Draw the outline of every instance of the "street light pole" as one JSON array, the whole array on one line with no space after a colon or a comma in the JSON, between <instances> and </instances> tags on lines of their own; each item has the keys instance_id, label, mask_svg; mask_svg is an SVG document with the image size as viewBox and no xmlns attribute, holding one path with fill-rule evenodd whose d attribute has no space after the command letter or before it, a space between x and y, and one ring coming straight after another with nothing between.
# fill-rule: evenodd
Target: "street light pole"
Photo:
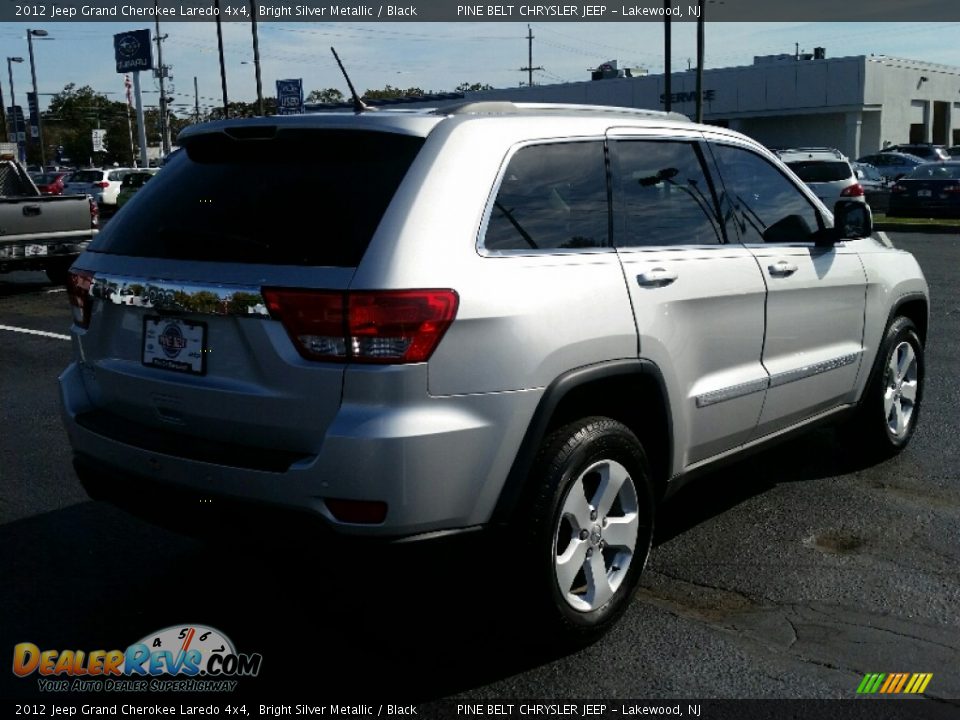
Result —
<instances>
[{"instance_id":1,"label":"street light pole","mask_svg":"<svg viewBox=\"0 0 960 720\"><path fill-rule=\"evenodd\" d=\"M703 123L703 106L702 87L704 63L704 22L703 9L706 4L703 0L698 0L697 31L697 58L696 81L696 122Z\"/></svg>"},{"instance_id":2,"label":"street light pole","mask_svg":"<svg viewBox=\"0 0 960 720\"><path fill-rule=\"evenodd\" d=\"M14 132L15 140L18 150L18 159L23 160L19 136L19 124L17 119L15 97L15 92L12 71L12 63L23 63L23 57L11 57L7 56L8 73L11 96L12 123Z\"/></svg>"},{"instance_id":3,"label":"street light pole","mask_svg":"<svg viewBox=\"0 0 960 720\"><path fill-rule=\"evenodd\" d=\"M27 36L32 82L34 96L37 108L37 120L38 138L40 153L40 164L42 169L46 168L44 144L39 96L37 84L33 46L32 40L34 36L40 37L44 37L48 36L48 31L40 29L27 29Z\"/></svg>"},{"instance_id":4,"label":"street light pole","mask_svg":"<svg viewBox=\"0 0 960 720\"><path fill-rule=\"evenodd\" d=\"M2 138L0 142L7 142L9 139L8 134L7 117L5 107L6 107L3 98L2 87L2 83L0 83L0 123L2 123Z\"/></svg>"}]
</instances>

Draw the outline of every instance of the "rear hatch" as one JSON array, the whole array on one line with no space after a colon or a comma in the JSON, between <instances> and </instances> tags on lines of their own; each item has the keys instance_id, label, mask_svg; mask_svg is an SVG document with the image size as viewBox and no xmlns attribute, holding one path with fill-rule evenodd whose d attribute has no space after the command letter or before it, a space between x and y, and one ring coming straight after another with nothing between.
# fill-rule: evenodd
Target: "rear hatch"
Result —
<instances>
[{"instance_id":1,"label":"rear hatch","mask_svg":"<svg viewBox=\"0 0 960 720\"><path fill-rule=\"evenodd\" d=\"M275 470L317 452L326 429L339 408L345 361L319 361L309 354L343 343L342 324L329 302L343 296L381 218L423 142L424 138L396 133L241 125L180 138L185 151L140 189L121 213L114 217L76 265L70 297L81 326L88 312L89 327L78 332L86 388L94 407L77 421L101 434L132 444L227 464ZM314 324L297 335L287 330L301 315L313 313Z\"/></svg>"},{"instance_id":2,"label":"rear hatch","mask_svg":"<svg viewBox=\"0 0 960 720\"><path fill-rule=\"evenodd\" d=\"M846 189L858 185L848 162L841 160L824 161L820 160L788 162L788 166L831 210L837 201L843 197L857 197ZM863 194L861 189L859 196Z\"/></svg>"},{"instance_id":3,"label":"rear hatch","mask_svg":"<svg viewBox=\"0 0 960 720\"><path fill-rule=\"evenodd\" d=\"M105 173L101 170L93 170L83 170L77 171L67 178L64 184L64 194L80 194L95 196L104 189L99 183L104 182Z\"/></svg>"}]
</instances>

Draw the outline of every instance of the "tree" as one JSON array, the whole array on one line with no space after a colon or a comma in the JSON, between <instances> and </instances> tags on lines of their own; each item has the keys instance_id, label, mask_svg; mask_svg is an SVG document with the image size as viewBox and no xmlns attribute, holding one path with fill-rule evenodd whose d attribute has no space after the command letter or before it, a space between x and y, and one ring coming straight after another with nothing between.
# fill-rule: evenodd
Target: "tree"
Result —
<instances>
[{"instance_id":1,"label":"tree","mask_svg":"<svg viewBox=\"0 0 960 720\"><path fill-rule=\"evenodd\" d=\"M77 87L73 82L52 97L49 106L43 117L45 142L51 147L63 146L65 156L70 157L74 164L83 164L91 160L96 163L107 165L117 162L127 164L130 160L129 133L127 123L127 107L125 103L109 100L105 95L96 92L89 86ZM97 128L106 130L105 142L106 152L93 153L92 130Z\"/></svg>"},{"instance_id":2,"label":"tree","mask_svg":"<svg viewBox=\"0 0 960 720\"><path fill-rule=\"evenodd\" d=\"M412 87L407 89L395 88L388 84L382 90L373 90L369 89L363 94L363 98L368 100L389 99L411 97L419 97L427 94L423 89Z\"/></svg>"},{"instance_id":3,"label":"tree","mask_svg":"<svg viewBox=\"0 0 960 720\"><path fill-rule=\"evenodd\" d=\"M258 105L256 101L250 102L235 101L228 103L229 118L240 118L255 117L259 116ZM275 115L277 110L276 98L272 97L264 97L264 106L266 115ZM216 107L211 110L208 116L208 120L219 120L224 118L223 107Z\"/></svg>"},{"instance_id":4,"label":"tree","mask_svg":"<svg viewBox=\"0 0 960 720\"><path fill-rule=\"evenodd\" d=\"M492 85L485 83L473 83L461 82L456 88L456 92L473 92L494 89Z\"/></svg>"},{"instance_id":5,"label":"tree","mask_svg":"<svg viewBox=\"0 0 960 720\"><path fill-rule=\"evenodd\" d=\"M345 102L345 97L341 91L335 88L327 88L322 90L313 90L305 97L305 102L310 103L326 103L331 104Z\"/></svg>"}]
</instances>

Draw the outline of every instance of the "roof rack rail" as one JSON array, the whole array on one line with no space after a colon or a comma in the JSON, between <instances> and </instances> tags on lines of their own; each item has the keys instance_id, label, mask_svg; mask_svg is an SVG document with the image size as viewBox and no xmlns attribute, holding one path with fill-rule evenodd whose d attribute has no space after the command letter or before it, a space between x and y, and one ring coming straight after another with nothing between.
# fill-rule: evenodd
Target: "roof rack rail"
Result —
<instances>
[{"instance_id":1,"label":"roof rack rail","mask_svg":"<svg viewBox=\"0 0 960 720\"><path fill-rule=\"evenodd\" d=\"M830 147L796 147L794 148L783 148L772 150L777 156L789 153L805 153L824 152L834 154L839 159L843 159L844 155L836 148Z\"/></svg>"},{"instance_id":2,"label":"roof rack rail","mask_svg":"<svg viewBox=\"0 0 960 720\"><path fill-rule=\"evenodd\" d=\"M535 103L504 101L473 101L440 107L433 111L438 114L449 115L472 114L517 114L530 111L600 113L613 113L644 117L670 119L676 121L690 122L689 117L680 113L629 107L562 103Z\"/></svg>"}]
</instances>

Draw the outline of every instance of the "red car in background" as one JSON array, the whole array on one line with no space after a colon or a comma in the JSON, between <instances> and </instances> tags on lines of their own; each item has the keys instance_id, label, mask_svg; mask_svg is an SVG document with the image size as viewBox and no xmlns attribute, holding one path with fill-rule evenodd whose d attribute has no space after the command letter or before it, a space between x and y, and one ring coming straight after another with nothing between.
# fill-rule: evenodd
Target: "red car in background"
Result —
<instances>
[{"instance_id":1,"label":"red car in background","mask_svg":"<svg viewBox=\"0 0 960 720\"><path fill-rule=\"evenodd\" d=\"M31 176L42 195L62 195L64 191L64 179L71 173L64 171L57 171L33 175Z\"/></svg>"}]
</instances>

